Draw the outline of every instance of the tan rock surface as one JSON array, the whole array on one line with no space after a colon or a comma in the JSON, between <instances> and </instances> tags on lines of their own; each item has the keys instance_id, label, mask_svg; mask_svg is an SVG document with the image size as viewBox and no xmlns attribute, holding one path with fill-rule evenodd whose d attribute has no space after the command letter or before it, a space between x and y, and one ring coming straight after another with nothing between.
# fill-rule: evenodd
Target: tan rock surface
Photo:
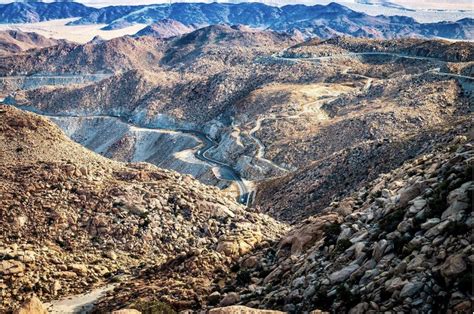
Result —
<instances>
[{"instance_id":1,"label":"tan rock surface","mask_svg":"<svg viewBox=\"0 0 474 314\"><path fill-rule=\"evenodd\" d=\"M48 312L44 305L41 302L37 297L33 297L23 303L18 309L13 312L15 314L48 314Z\"/></svg>"}]
</instances>

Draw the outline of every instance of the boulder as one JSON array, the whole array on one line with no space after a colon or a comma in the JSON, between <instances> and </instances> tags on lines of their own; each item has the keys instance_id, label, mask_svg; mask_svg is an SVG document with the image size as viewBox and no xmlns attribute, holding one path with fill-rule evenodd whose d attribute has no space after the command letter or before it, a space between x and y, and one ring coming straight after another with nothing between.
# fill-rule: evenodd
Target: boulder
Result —
<instances>
[{"instance_id":1,"label":"boulder","mask_svg":"<svg viewBox=\"0 0 474 314\"><path fill-rule=\"evenodd\" d=\"M229 292L231 293L226 294L219 304L220 306L224 307L235 304L236 303L240 301L240 296L238 293L234 292Z\"/></svg>"},{"instance_id":2,"label":"boulder","mask_svg":"<svg viewBox=\"0 0 474 314\"><path fill-rule=\"evenodd\" d=\"M48 314L48 312L46 308L38 298L34 296L22 304L19 309L16 310L12 313L17 314Z\"/></svg>"},{"instance_id":3,"label":"boulder","mask_svg":"<svg viewBox=\"0 0 474 314\"><path fill-rule=\"evenodd\" d=\"M441 274L442 274L444 278L448 279L461 273L466 270L467 267L462 255L460 254L456 254L458 255L452 255L448 257L441 267Z\"/></svg>"},{"instance_id":4,"label":"boulder","mask_svg":"<svg viewBox=\"0 0 474 314\"><path fill-rule=\"evenodd\" d=\"M442 214L441 218L446 219L450 217L455 216L459 213L469 208L470 204L468 195L468 191L473 189L473 182L471 181L460 185L462 186L454 190L449 193L447 199L449 206Z\"/></svg>"},{"instance_id":5,"label":"boulder","mask_svg":"<svg viewBox=\"0 0 474 314\"><path fill-rule=\"evenodd\" d=\"M285 247L289 247L292 255L296 255L304 251L305 248L311 245L320 240L325 236L324 231L324 227L328 224L337 222L341 220L341 216L337 214L333 213L332 214L328 214L321 217L316 217L310 220L308 224L306 224L299 228L296 228L289 232L280 242L279 247L281 248Z\"/></svg>"},{"instance_id":6,"label":"boulder","mask_svg":"<svg viewBox=\"0 0 474 314\"><path fill-rule=\"evenodd\" d=\"M338 271L332 273L329 277L330 280L333 284L345 281L353 273L358 269L359 269L359 265L355 264L346 267Z\"/></svg>"},{"instance_id":7,"label":"boulder","mask_svg":"<svg viewBox=\"0 0 474 314\"><path fill-rule=\"evenodd\" d=\"M70 270L75 273L79 275L83 275L87 274L87 267L83 264L71 264L69 267Z\"/></svg>"},{"instance_id":8,"label":"boulder","mask_svg":"<svg viewBox=\"0 0 474 314\"><path fill-rule=\"evenodd\" d=\"M412 200L416 197L423 193L426 188L427 188L427 184L424 182L419 182L407 187L402 189L400 192L399 203L401 207L405 207L408 203L408 202Z\"/></svg>"},{"instance_id":9,"label":"boulder","mask_svg":"<svg viewBox=\"0 0 474 314\"><path fill-rule=\"evenodd\" d=\"M25 266L22 262L13 260L5 260L0 262L0 274L7 275L22 273L25 271Z\"/></svg>"},{"instance_id":10,"label":"boulder","mask_svg":"<svg viewBox=\"0 0 474 314\"><path fill-rule=\"evenodd\" d=\"M217 290L209 295L207 299L209 304L211 305L215 305L219 303L220 298L221 300L221 295Z\"/></svg>"},{"instance_id":11,"label":"boulder","mask_svg":"<svg viewBox=\"0 0 474 314\"><path fill-rule=\"evenodd\" d=\"M225 254L227 256L236 256L243 255L249 252L252 248L253 247L246 242L246 241L238 239L233 240L229 240L225 239L227 240L221 240L218 244L216 250L221 253Z\"/></svg>"},{"instance_id":12,"label":"boulder","mask_svg":"<svg viewBox=\"0 0 474 314\"><path fill-rule=\"evenodd\" d=\"M349 314L362 314L367 313L367 311L369 308L369 304L365 302L358 304L349 311Z\"/></svg>"},{"instance_id":13,"label":"boulder","mask_svg":"<svg viewBox=\"0 0 474 314\"><path fill-rule=\"evenodd\" d=\"M399 290L407 284L407 280L403 280L399 277L395 277L385 282L385 287L388 292L393 292L397 290Z\"/></svg>"},{"instance_id":14,"label":"boulder","mask_svg":"<svg viewBox=\"0 0 474 314\"><path fill-rule=\"evenodd\" d=\"M135 215L142 216L146 215L148 212L146 208L143 205L135 203L125 203L122 208Z\"/></svg>"},{"instance_id":15,"label":"boulder","mask_svg":"<svg viewBox=\"0 0 474 314\"><path fill-rule=\"evenodd\" d=\"M427 230L437 225L440 221L440 219L438 218L432 218L430 219L429 219L425 222L421 224L421 228L424 230Z\"/></svg>"},{"instance_id":16,"label":"boulder","mask_svg":"<svg viewBox=\"0 0 474 314\"><path fill-rule=\"evenodd\" d=\"M400 297L403 298L410 297L415 295L422 289L423 285L423 283L419 282L409 282L407 283L406 283L400 293Z\"/></svg>"}]
</instances>

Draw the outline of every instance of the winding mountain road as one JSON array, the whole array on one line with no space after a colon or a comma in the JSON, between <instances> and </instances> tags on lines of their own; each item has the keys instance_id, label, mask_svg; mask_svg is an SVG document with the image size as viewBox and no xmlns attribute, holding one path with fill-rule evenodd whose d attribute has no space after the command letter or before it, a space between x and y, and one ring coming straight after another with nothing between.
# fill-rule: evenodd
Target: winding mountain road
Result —
<instances>
[{"instance_id":1,"label":"winding mountain road","mask_svg":"<svg viewBox=\"0 0 474 314\"><path fill-rule=\"evenodd\" d=\"M101 118L115 118L126 124L132 129L136 131L141 131L180 132L184 134L190 134L199 140L202 144L195 148L194 153L195 157L213 167L217 167L223 180L231 181L237 184L239 191L239 196L238 201L247 206L251 205L254 192L251 187L246 184L237 171L228 164L209 157L208 152L211 149L217 147L218 143L209 137L204 133L196 130L176 129L168 129L133 125L130 120L125 117L116 115L72 115L74 114L53 115L37 111L32 108L20 107L20 109L28 110L47 117ZM342 54L330 56L301 58L295 57L285 57L281 55L285 52L270 56L274 59L284 61L329 61L334 59L351 57L366 56L385 56L418 60L428 60L441 63L447 62L434 58L413 56L395 53L385 52L367 52ZM21 77L0 77L0 83L4 83L6 80L31 79L41 80L45 79L62 80L68 80L83 79L92 81L104 79L111 74L88 74L83 76L73 75L49 75ZM274 116L261 118L257 120L255 126L250 130L249 135L256 143L258 147L256 157L261 159L265 159L265 147L261 140L256 137L255 133L260 129L262 121L266 119L280 119L284 118L289 119L296 118L309 111L309 103L304 106L303 111L298 114L290 116ZM462 80L473 81L473 77L451 73L442 72L440 67L425 71L436 75L453 77ZM368 90L372 83L372 78L366 77L367 82L363 89ZM283 171L288 171L288 170L268 160L275 167ZM343 73L347 73L346 69Z\"/></svg>"},{"instance_id":2,"label":"winding mountain road","mask_svg":"<svg viewBox=\"0 0 474 314\"><path fill-rule=\"evenodd\" d=\"M350 58L362 56L387 56L391 57L408 59L419 60L426 60L445 63L446 62L438 59L430 57L412 56L404 54L387 52L366 52L337 54L329 56L313 57L285 57L281 56L283 52L272 55L273 58L282 60L291 61L295 61L299 60L304 61L329 61L334 59L343 58Z\"/></svg>"},{"instance_id":3,"label":"winding mountain road","mask_svg":"<svg viewBox=\"0 0 474 314\"><path fill-rule=\"evenodd\" d=\"M194 135L196 137L201 141L202 147L195 151L195 157L200 160L212 165L219 167L221 175L224 175L226 180L233 181L238 185L240 195L239 198L239 202L249 207L251 204L252 193L236 170L235 170L229 165L220 161L210 158L207 154L209 150L218 146L218 143L205 134L199 131L191 130L179 130L180 132Z\"/></svg>"},{"instance_id":4,"label":"winding mountain road","mask_svg":"<svg viewBox=\"0 0 474 314\"><path fill-rule=\"evenodd\" d=\"M330 56L314 57L285 57L281 56L285 51L270 56L274 59L284 61L329 61L334 59L351 57L366 56L386 56L398 58L418 60L431 61L443 64L448 62L436 58L430 57L412 56L404 54L395 53L387 52L366 52L356 53L338 54ZM470 80L474 80L474 77L462 75L446 72L441 72L441 68L435 68L427 71L424 73L431 73L442 76L447 76L461 79Z\"/></svg>"},{"instance_id":5,"label":"winding mountain road","mask_svg":"<svg viewBox=\"0 0 474 314\"><path fill-rule=\"evenodd\" d=\"M29 107L25 107L19 106L19 109L27 110L48 118L105 118L116 119L125 124L135 131L150 131L171 132L175 132L192 135L200 141L201 145L195 147L194 152L195 157L213 167L218 167L223 180L235 182L237 184L239 191L239 195L238 202L246 206L250 206L252 202L253 191L246 184L237 171L227 164L217 160L213 159L207 155L207 152L219 144L202 132L196 130L178 129L170 129L154 127L140 126L135 125L126 117L115 115L99 114L87 115L65 114L54 114L42 112Z\"/></svg>"}]
</instances>

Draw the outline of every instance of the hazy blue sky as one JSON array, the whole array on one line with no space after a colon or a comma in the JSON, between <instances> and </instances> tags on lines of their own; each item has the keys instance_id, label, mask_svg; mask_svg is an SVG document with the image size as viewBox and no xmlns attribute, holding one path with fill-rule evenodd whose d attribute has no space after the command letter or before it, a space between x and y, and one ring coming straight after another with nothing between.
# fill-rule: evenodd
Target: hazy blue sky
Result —
<instances>
[{"instance_id":1,"label":"hazy blue sky","mask_svg":"<svg viewBox=\"0 0 474 314\"><path fill-rule=\"evenodd\" d=\"M403 5L407 7L415 8L444 9L469 9L474 10L474 0L392 0L391 2ZM76 0L79 2L94 6L120 5L127 4L137 5L138 4L146 4L161 3L168 2L165 0ZM332 2L329 0L301 0L297 1L283 0L253 0L253 2L263 2L268 4L277 5L299 3L310 4L325 3ZM351 3L358 2L358 0L337 0L334 2L338 2L342 3L347 2ZM186 0L176 1L172 0L172 2L201 2L198 0ZM247 2L244 0L241 1L237 0L231 0L229 1L217 1L220 2ZM0 3L14 2L12 0L0 0ZM380 2L387 1L389 0L369 0L372 2ZM201 1L204 2L213 2L211 1Z\"/></svg>"}]
</instances>

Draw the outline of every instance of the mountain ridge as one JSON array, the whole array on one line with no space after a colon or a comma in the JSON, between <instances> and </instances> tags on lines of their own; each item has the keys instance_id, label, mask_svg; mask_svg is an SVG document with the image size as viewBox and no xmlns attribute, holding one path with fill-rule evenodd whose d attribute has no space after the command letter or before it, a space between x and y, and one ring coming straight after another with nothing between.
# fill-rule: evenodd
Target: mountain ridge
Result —
<instances>
[{"instance_id":1,"label":"mountain ridge","mask_svg":"<svg viewBox=\"0 0 474 314\"><path fill-rule=\"evenodd\" d=\"M343 34L359 37L384 38L413 37L424 37L428 38L439 37L454 39L474 39L474 23L472 19L465 18L458 21L431 23L420 23L411 18L398 16L371 16L364 13L354 11L342 5L333 2L325 6L321 5L308 6L302 5L288 5L281 7L275 7L260 3L174 3L170 5L120 6L112 6L98 9L72 2L35 3L15 3L0 5L0 23L28 23L63 18L79 17L78 21L71 21L69 25L101 24L107 24L102 30L109 30L118 29L138 23L151 24L167 19L175 20L187 26L204 26L223 23L232 25L241 24L252 27L263 28L289 33L297 31L308 37L317 37L326 38Z\"/></svg>"}]
</instances>

